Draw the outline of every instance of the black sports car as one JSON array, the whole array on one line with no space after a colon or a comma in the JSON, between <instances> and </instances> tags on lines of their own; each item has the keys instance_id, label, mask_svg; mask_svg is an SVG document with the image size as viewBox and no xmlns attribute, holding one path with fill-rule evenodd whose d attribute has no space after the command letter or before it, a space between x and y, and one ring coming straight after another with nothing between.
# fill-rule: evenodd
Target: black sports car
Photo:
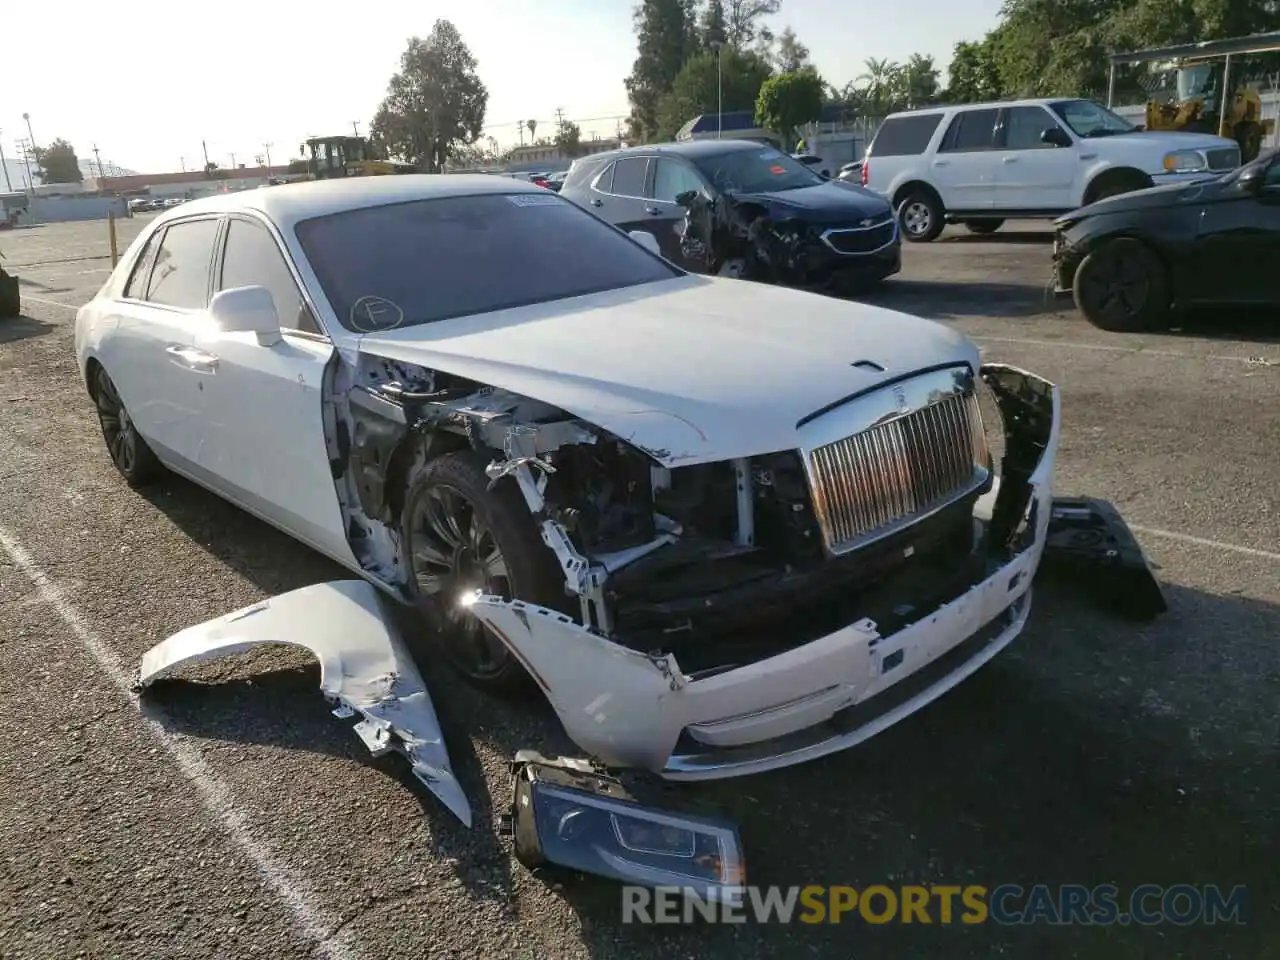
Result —
<instances>
[{"instance_id":1,"label":"black sports car","mask_svg":"<svg viewBox=\"0 0 1280 960\"><path fill-rule=\"evenodd\" d=\"M1280 305L1280 151L1272 151L1219 178L1129 192L1085 206L1055 221L1054 291L1073 296L1078 309L1092 323L1102 329L1125 332L1154 329L1168 325L1176 311L1199 304Z\"/></svg>"}]
</instances>

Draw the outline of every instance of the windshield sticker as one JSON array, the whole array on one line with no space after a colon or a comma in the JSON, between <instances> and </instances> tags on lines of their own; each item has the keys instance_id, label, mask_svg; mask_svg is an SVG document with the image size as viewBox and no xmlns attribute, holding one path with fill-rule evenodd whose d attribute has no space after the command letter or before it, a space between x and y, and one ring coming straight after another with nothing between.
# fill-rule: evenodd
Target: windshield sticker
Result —
<instances>
[{"instance_id":1,"label":"windshield sticker","mask_svg":"<svg viewBox=\"0 0 1280 960\"><path fill-rule=\"evenodd\" d=\"M557 204L561 202L560 198L554 194L549 193L545 194L515 194L507 195L507 199L513 204L520 207L548 206Z\"/></svg>"},{"instance_id":2,"label":"windshield sticker","mask_svg":"<svg viewBox=\"0 0 1280 960\"><path fill-rule=\"evenodd\" d=\"M786 173L787 171L783 166L775 164L769 168L771 173L775 175L781 175Z\"/></svg>"},{"instance_id":3,"label":"windshield sticker","mask_svg":"<svg viewBox=\"0 0 1280 960\"><path fill-rule=\"evenodd\" d=\"M404 311L392 301L378 296L362 296L352 304L349 315L350 326L361 332L372 333L396 329L404 320Z\"/></svg>"}]
</instances>

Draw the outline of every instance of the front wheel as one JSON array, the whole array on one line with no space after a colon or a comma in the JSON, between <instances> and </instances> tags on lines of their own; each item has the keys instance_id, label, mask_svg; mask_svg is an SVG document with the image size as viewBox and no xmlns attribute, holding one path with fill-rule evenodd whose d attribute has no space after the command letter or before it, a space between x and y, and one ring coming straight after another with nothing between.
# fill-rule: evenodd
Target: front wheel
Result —
<instances>
[{"instance_id":1,"label":"front wheel","mask_svg":"<svg viewBox=\"0 0 1280 960\"><path fill-rule=\"evenodd\" d=\"M512 481L505 478L491 491L482 458L470 451L443 454L414 468L408 480L401 520L403 550L410 574L409 587L429 625L434 628L440 650L468 681L481 688L508 692L527 687L528 675L506 645L460 603L474 591L549 606L558 603L554 582L558 572L552 553L541 541L533 519Z\"/></svg>"},{"instance_id":2,"label":"front wheel","mask_svg":"<svg viewBox=\"0 0 1280 960\"><path fill-rule=\"evenodd\" d=\"M104 368L99 366L93 376L92 391L102 434L113 464L130 486L141 487L158 478L163 472L163 466L138 431L114 383Z\"/></svg>"},{"instance_id":3,"label":"front wheel","mask_svg":"<svg viewBox=\"0 0 1280 960\"><path fill-rule=\"evenodd\" d=\"M900 229L904 238L910 242L931 242L941 234L945 226L945 212L941 203L935 195L921 190L908 195L899 206L898 215Z\"/></svg>"},{"instance_id":4,"label":"front wheel","mask_svg":"<svg viewBox=\"0 0 1280 960\"><path fill-rule=\"evenodd\" d=\"M1158 328L1168 324L1170 301L1167 277L1164 265L1152 249L1136 239L1120 238L1106 243L1086 256L1077 269L1074 279L1073 292L1076 306L1089 322L1101 329L1116 332L1136 332Z\"/></svg>"}]
</instances>

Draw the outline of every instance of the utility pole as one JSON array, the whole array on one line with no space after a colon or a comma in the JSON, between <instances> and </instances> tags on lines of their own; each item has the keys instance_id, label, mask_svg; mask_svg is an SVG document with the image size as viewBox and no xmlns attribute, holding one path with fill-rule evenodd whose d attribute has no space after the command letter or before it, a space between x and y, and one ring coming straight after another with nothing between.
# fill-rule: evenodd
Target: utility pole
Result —
<instances>
[{"instance_id":1,"label":"utility pole","mask_svg":"<svg viewBox=\"0 0 1280 960\"><path fill-rule=\"evenodd\" d=\"M185 157L180 157L180 168L183 173L187 172L185 165Z\"/></svg>"},{"instance_id":2,"label":"utility pole","mask_svg":"<svg viewBox=\"0 0 1280 960\"><path fill-rule=\"evenodd\" d=\"M36 148L36 142L33 134L29 117L29 113L24 112L22 116L27 125L30 146L33 152Z\"/></svg>"},{"instance_id":3,"label":"utility pole","mask_svg":"<svg viewBox=\"0 0 1280 960\"><path fill-rule=\"evenodd\" d=\"M206 141L202 140L202 150L204 158L205 164L205 170L208 170L210 161L209 160Z\"/></svg>"},{"instance_id":4,"label":"utility pole","mask_svg":"<svg viewBox=\"0 0 1280 960\"><path fill-rule=\"evenodd\" d=\"M236 156L234 152L230 153L231 164L231 168L233 171L237 169L236 164Z\"/></svg>"},{"instance_id":5,"label":"utility pole","mask_svg":"<svg viewBox=\"0 0 1280 960\"><path fill-rule=\"evenodd\" d=\"M6 160L5 160L2 143L0 141L0 168L2 168L4 172L6 187L7 192L12 192L12 188ZM4 131L0 130L0 134Z\"/></svg>"},{"instance_id":6,"label":"utility pole","mask_svg":"<svg viewBox=\"0 0 1280 960\"><path fill-rule=\"evenodd\" d=\"M353 134L358 137L359 133L358 127L359 125L357 121L352 121Z\"/></svg>"},{"instance_id":7,"label":"utility pole","mask_svg":"<svg viewBox=\"0 0 1280 960\"><path fill-rule=\"evenodd\" d=\"M97 171L97 177L100 181L104 175L104 171L100 155L99 149L95 143L92 148L94 154Z\"/></svg>"},{"instance_id":8,"label":"utility pole","mask_svg":"<svg viewBox=\"0 0 1280 960\"><path fill-rule=\"evenodd\" d=\"M32 178L31 165L31 156L32 152L29 141L21 139L16 141L19 148L22 152L22 156L26 171L26 189L30 192L34 193L34 183Z\"/></svg>"},{"instance_id":9,"label":"utility pole","mask_svg":"<svg viewBox=\"0 0 1280 960\"><path fill-rule=\"evenodd\" d=\"M558 134L563 135L565 126L564 112L562 108L557 107L556 110Z\"/></svg>"},{"instance_id":10,"label":"utility pole","mask_svg":"<svg viewBox=\"0 0 1280 960\"><path fill-rule=\"evenodd\" d=\"M272 165L270 150L273 144L267 141L264 145L267 169L270 169Z\"/></svg>"}]
</instances>

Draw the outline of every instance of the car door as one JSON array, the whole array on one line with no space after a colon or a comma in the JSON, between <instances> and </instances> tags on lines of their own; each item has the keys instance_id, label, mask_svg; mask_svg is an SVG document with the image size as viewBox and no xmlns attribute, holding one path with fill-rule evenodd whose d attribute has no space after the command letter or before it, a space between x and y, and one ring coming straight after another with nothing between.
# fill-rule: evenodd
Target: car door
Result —
<instances>
[{"instance_id":1,"label":"car door","mask_svg":"<svg viewBox=\"0 0 1280 960\"><path fill-rule=\"evenodd\" d=\"M113 303L105 323L115 326L112 335L104 339L99 359L116 385L137 428L165 464L200 479L195 460L201 441L199 414L201 403L200 382L191 369L194 334L208 302L211 265L219 226L217 215L173 221L153 232L133 268L120 299Z\"/></svg>"},{"instance_id":2,"label":"car door","mask_svg":"<svg viewBox=\"0 0 1280 960\"><path fill-rule=\"evenodd\" d=\"M1207 205L1201 213L1194 261L1197 265L1190 298L1205 301L1280 305L1280 231L1280 160L1279 156L1270 162L1260 191L1251 194L1234 187L1221 199Z\"/></svg>"},{"instance_id":3,"label":"car door","mask_svg":"<svg viewBox=\"0 0 1280 960\"><path fill-rule=\"evenodd\" d=\"M996 107L958 111L953 118L931 163L932 178L942 197L947 212L988 211L994 207L995 167L999 166L999 159L995 151L995 133L999 111Z\"/></svg>"},{"instance_id":4,"label":"car door","mask_svg":"<svg viewBox=\"0 0 1280 960\"><path fill-rule=\"evenodd\" d=\"M646 195L649 173L650 158L645 156L629 156L618 159L605 168L591 183L588 202L590 209L608 222L626 231L646 228L651 217L645 210L653 205Z\"/></svg>"},{"instance_id":5,"label":"car door","mask_svg":"<svg viewBox=\"0 0 1280 960\"><path fill-rule=\"evenodd\" d=\"M686 269L693 270L698 265L686 261L681 252L681 238L686 209L676 203L676 197L691 191L711 196L711 191L692 166L682 159L671 157L657 157L653 165L652 185L650 191L651 206L648 212L651 218L648 228L656 234L663 256Z\"/></svg>"},{"instance_id":6,"label":"car door","mask_svg":"<svg viewBox=\"0 0 1280 960\"><path fill-rule=\"evenodd\" d=\"M996 180L993 195L994 207L1001 210L1060 211L1072 208L1079 163L1076 145L1065 147L1043 142L1042 136L1046 129L1062 127L1047 109L1038 105L1008 107L1002 111L997 131L998 163L992 167Z\"/></svg>"},{"instance_id":7,"label":"car door","mask_svg":"<svg viewBox=\"0 0 1280 960\"><path fill-rule=\"evenodd\" d=\"M211 328L207 336L198 336L195 344L205 361L202 420L206 437L199 453L199 465L231 498L326 553L348 562L351 558L326 446L323 422L323 382L334 347L318 325L276 236L266 223L248 215L232 215L227 221L214 272L214 290L260 285L271 291L282 328L282 340L263 346L253 333L224 333Z\"/></svg>"}]
</instances>

